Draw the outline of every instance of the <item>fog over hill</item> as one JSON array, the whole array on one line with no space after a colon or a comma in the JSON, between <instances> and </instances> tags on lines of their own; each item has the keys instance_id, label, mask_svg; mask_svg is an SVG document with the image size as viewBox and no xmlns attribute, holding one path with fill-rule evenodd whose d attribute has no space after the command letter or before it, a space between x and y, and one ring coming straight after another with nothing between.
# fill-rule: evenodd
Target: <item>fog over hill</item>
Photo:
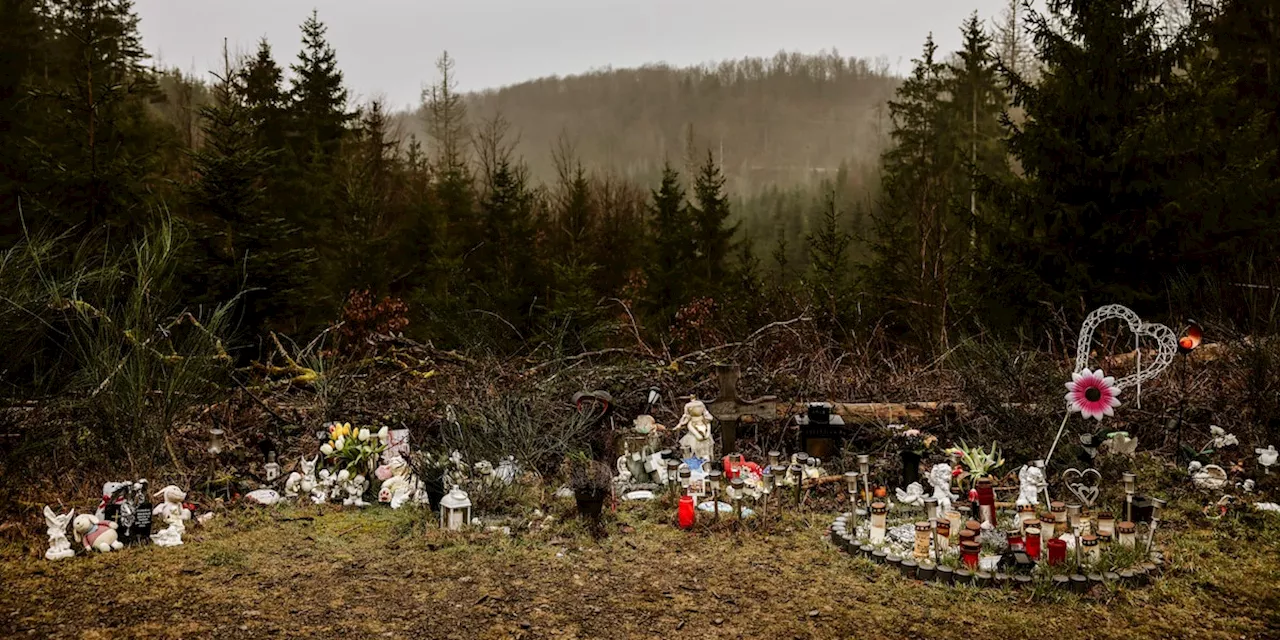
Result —
<instances>
[{"instance_id":1,"label":"fog over hill","mask_svg":"<svg viewBox=\"0 0 1280 640\"><path fill-rule=\"evenodd\" d=\"M541 78L494 90L468 94L469 117L473 125L501 113L518 139L515 152L527 162L536 180L550 180L554 175L553 151L562 136L572 144L585 167L611 169L639 180L657 175L665 158L683 167L691 154L702 156L709 149L721 159L732 190L740 193L760 184L801 182L835 173L842 161L858 167L874 164L888 135L886 103L900 81L889 72L887 62L843 57L834 51L816 54L780 53L771 58L750 58L683 68L659 64L627 69L605 69L579 75ZM398 119L402 136L415 135L429 145L422 113L401 113Z\"/></svg>"}]
</instances>

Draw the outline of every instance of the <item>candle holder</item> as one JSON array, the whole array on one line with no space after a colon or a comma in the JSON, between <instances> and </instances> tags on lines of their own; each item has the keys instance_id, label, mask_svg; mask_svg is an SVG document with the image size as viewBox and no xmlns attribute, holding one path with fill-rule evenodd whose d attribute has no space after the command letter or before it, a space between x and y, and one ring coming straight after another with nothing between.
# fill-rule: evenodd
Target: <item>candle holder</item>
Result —
<instances>
[{"instance_id":1,"label":"candle holder","mask_svg":"<svg viewBox=\"0 0 1280 640\"><path fill-rule=\"evenodd\" d=\"M1114 515L1109 512L1099 512L1096 517L1096 532L1100 535L1102 534L1113 535L1116 521Z\"/></svg>"},{"instance_id":2,"label":"candle holder","mask_svg":"<svg viewBox=\"0 0 1280 640\"><path fill-rule=\"evenodd\" d=\"M1055 527L1054 531L1055 535L1061 535L1067 532L1069 524L1068 522L1067 509L1065 503L1058 501L1050 503L1050 513L1053 515Z\"/></svg>"}]
</instances>

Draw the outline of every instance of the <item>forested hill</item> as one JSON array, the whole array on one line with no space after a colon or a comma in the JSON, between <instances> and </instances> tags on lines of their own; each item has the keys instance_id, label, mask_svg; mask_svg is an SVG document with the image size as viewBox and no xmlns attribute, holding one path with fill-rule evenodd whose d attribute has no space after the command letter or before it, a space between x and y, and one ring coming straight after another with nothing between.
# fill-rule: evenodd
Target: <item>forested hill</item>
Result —
<instances>
[{"instance_id":1,"label":"forested hill","mask_svg":"<svg viewBox=\"0 0 1280 640\"><path fill-rule=\"evenodd\" d=\"M469 96L469 113L480 120L500 112L519 136L516 152L527 162L535 180L550 181L556 176L551 152L563 136L574 144L578 156L588 168L612 168L638 180L657 176L665 158L681 166L690 152L690 131L696 154L710 148L722 162L730 190L740 193L768 183L791 184L834 173L843 160L855 165L876 163L890 127L884 107L899 83L884 64L825 52L814 55L782 52L771 58L750 58L686 68L658 65L627 69L607 69L579 75L541 78ZM416 114L401 114L401 132L425 139L424 119Z\"/></svg>"}]
</instances>

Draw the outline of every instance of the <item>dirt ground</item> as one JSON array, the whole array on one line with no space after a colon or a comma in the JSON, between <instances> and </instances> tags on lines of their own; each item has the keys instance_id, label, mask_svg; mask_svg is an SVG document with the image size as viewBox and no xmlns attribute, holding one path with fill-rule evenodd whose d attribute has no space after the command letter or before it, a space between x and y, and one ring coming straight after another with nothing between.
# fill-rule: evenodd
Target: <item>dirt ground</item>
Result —
<instances>
[{"instance_id":1,"label":"dirt ground","mask_svg":"<svg viewBox=\"0 0 1280 640\"><path fill-rule=\"evenodd\" d=\"M574 526L508 538L500 534L448 534L425 524L423 514L372 507L363 511L311 507L224 511L206 526L191 529L184 547L147 547L56 562L45 561L34 546L10 543L0 550L0 576L6 597L0 605L0 625L8 637L91 638L655 638L1031 638L1280 638L1280 518L1261 514L1195 526L1175 515L1165 531L1170 569L1150 587L1079 596L1036 589L1020 591L944 587L916 582L838 552L822 538L832 513L793 515L762 530L683 532L659 520L652 507L628 507L606 521L610 535L598 540Z\"/></svg>"}]
</instances>

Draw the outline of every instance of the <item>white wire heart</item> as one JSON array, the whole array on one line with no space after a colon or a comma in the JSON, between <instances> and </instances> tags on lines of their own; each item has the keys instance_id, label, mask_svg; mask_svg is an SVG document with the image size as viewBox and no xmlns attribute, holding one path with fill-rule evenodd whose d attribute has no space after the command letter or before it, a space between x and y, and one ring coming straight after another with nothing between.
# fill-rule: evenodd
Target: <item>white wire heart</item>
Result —
<instances>
[{"instance_id":1,"label":"white wire heart","mask_svg":"<svg viewBox=\"0 0 1280 640\"><path fill-rule=\"evenodd\" d=\"M1092 507L1099 494L1099 485L1101 481L1101 474L1096 469L1090 468L1083 471L1071 468L1063 472L1063 478L1071 492L1078 497L1086 508ZM1091 485L1084 483L1084 478L1091 474L1097 481ZM1080 482L1071 482L1071 475L1078 478Z\"/></svg>"},{"instance_id":2,"label":"white wire heart","mask_svg":"<svg viewBox=\"0 0 1280 640\"><path fill-rule=\"evenodd\" d=\"M1141 368L1140 372L1118 379L1115 385L1121 389L1128 388L1156 377L1172 363L1177 352L1177 336L1173 330L1162 324L1143 322L1135 312L1121 305L1108 305L1091 312L1082 325L1077 348L1077 359L1074 371L1078 373L1087 367L1094 333L1097 327L1107 320L1118 319L1124 321L1128 327L1139 339L1146 337L1154 339L1158 346L1158 351L1154 362Z\"/></svg>"}]
</instances>

